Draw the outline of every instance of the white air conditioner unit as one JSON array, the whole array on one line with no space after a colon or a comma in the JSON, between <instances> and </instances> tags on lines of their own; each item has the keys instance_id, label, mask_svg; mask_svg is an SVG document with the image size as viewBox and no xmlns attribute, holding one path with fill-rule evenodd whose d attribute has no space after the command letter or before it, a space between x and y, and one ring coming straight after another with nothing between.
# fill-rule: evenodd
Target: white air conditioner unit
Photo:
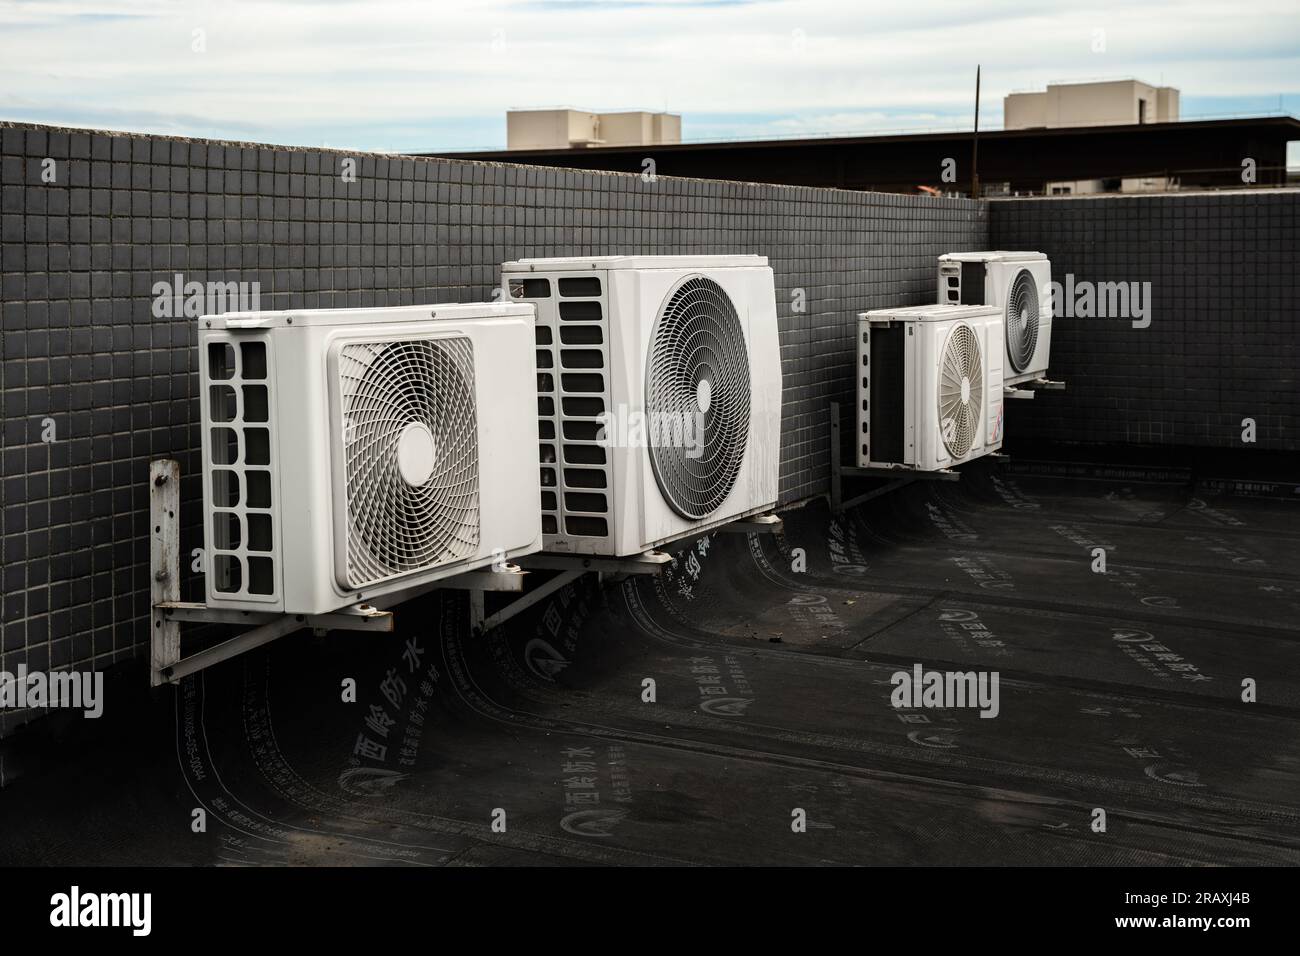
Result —
<instances>
[{"instance_id":1,"label":"white air conditioner unit","mask_svg":"<svg viewBox=\"0 0 1300 956\"><path fill-rule=\"evenodd\" d=\"M939 304L992 306L1003 310L1006 328L1006 354L1005 384L1012 385L1043 378L1049 367L1052 319L1051 274L1050 262L1043 253L1024 251L989 251L947 254L938 258L938 300Z\"/></svg>"},{"instance_id":2,"label":"white air conditioner unit","mask_svg":"<svg viewBox=\"0 0 1300 956\"><path fill-rule=\"evenodd\" d=\"M858 398L857 459L860 467L885 467L924 471L946 469L997 450L1003 441L1003 313L992 306L929 305L871 311L858 316Z\"/></svg>"},{"instance_id":3,"label":"white air conditioner unit","mask_svg":"<svg viewBox=\"0 0 1300 956\"><path fill-rule=\"evenodd\" d=\"M778 491L782 388L773 274L762 256L600 256L579 258L521 260L503 265L503 292L510 301L533 303L537 309L537 412L539 417L542 517L545 551L628 556L775 507Z\"/></svg>"},{"instance_id":4,"label":"white air conditioner unit","mask_svg":"<svg viewBox=\"0 0 1300 956\"><path fill-rule=\"evenodd\" d=\"M235 313L201 317L199 327L207 603L215 607L315 615L389 595L541 548L535 454L537 433L533 397L517 386L535 375L531 306L504 303Z\"/></svg>"}]
</instances>

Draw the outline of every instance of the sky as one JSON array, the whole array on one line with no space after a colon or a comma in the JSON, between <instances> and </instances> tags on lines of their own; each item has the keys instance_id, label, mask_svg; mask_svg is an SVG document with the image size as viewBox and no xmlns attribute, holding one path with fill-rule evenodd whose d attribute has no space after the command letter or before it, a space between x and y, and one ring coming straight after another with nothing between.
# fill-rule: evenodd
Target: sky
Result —
<instances>
[{"instance_id":1,"label":"sky","mask_svg":"<svg viewBox=\"0 0 1300 956\"><path fill-rule=\"evenodd\" d=\"M971 128L976 64L982 67L981 128L999 127L1005 93L1043 88L1048 82L1131 77L1180 88L1182 117L1300 113L1300 4L1295 0L1074 4L1019 0L949 0L929 3L864 0L160 0L0 0L0 119L295 145L404 152L504 148L506 109L569 106L595 110L646 109L680 112L686 141L879 131ZM1289 161L1300 163L1295 143Z\"/></svg>"}]
</instances>

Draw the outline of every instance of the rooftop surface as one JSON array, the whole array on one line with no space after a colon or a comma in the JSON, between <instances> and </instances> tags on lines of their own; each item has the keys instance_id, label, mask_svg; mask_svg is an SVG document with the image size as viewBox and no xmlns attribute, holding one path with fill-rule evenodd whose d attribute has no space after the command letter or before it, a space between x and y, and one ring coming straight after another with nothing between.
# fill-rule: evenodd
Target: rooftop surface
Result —
<instances>
[{"instance_id":1,"label":"rooftop surface","mask_svg":"<svg viewBox=\"0 0 1300 956\"><path fill-rule=\"evenodd\" d=\"M1295 561L1300 515L1293 500L1236 494L1137 470L1111 478L1019 475L981 463L956 483L917 483L835 520L820 503L785 514L785 536L717 535L683 553L668 575L597 585L594 577L484 637L467 633L462 598L436 596L401 610L398 635L297 635L149 698L138 670L118 692L136 701L93 722L50 717L5 740L7 818L24 824L0 830L3 863L436 864L1295 864L1300 862L1300 574ZM999 672L999 715L985 720L976 709L894 709L892 674L924 669ZM190 833L192 808L207 809L207 833ZM341 681L356 678L357 704L340 702ZM1242 703L1243 679L1258 681L1258 703ZM807 833L791 832L794 810L806 811ZM1106 833L1092 831L1095 808L1106 810ZM656 681L656 703L642 701L644 679ZM506 811L506 832L490 831L495 810ZM1095 548L1106 549L1106 573L1094 572Z\"/></svg>"}]
</instances>

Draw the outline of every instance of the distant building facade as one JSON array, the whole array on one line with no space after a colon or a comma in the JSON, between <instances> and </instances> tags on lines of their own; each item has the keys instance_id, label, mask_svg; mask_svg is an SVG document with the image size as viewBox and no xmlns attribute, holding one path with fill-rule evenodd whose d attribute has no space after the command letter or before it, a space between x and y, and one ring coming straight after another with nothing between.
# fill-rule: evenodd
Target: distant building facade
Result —
<instances>
[{"instance_id":1,"label":"distant building facade","mask_svg":"<svg viewBox=\"0 0 1300 956\"><path fill-rule=\"evenodd\" d=\"M1004 129L1044 129L1176 122L1179 118L1179 91L1172 87L1159 87L1131 79L1077 83L1049 84L1045 91L1013 93L1004 97ZM1154 174L1149 176L1048 182L1045 191L1055 195L1090 194L1112 192L1135 193L1167 190L1178 185L1177 179Z\"/></svg>"},{"instance_id":2,"label":"distant building facade","mask_svg":"<svg viewBox=\"0 0 1300 956\"><path fill-rule=\"evenodd\" d=\"M507 149L558 149L616 146L660 145L681 142L681 116L664 112L630 111L599 113L564 108L539 110L510 110L507 114Z\"/></svg>"},{"instance_id":3,"label":"distant building facade","mask_svg":"<svg viewBox=\"0 0 1300 956\"><path fill-rule=\"evenodd\" d=\"M1179 120L1179 91L1172 87L1157 87L1135 80L1117 80L1083 83L1049 84L1045 91L1013 93L1004 97L1004 129L1058 128L1172 122Z\"/></svg>"}]
</instances>

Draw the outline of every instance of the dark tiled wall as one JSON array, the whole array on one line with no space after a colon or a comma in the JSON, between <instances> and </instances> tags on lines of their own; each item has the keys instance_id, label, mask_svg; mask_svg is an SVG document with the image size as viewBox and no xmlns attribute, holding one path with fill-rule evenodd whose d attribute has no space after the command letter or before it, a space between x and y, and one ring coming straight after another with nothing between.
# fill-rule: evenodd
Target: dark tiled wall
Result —
<instances>
[{"instance_id":1,"label":"dark tiled wall","mask_svg":"<svg viewBox=\"0 0 1300 956\"><path fill-rule=\"evenodd\" d=\"M1300 390L1297 386L1300 343L1300 190L1150 197L1001 200L990 202L990 239L993 248L1042 250L1051 257L1053 280L1151 282L1151 326L1137 329L1125 318L1057 318L1053 324L1051 377L1067 380L1067 392L1041 394L1032 402L1017 402L1008 410L1008 439L1030 438L1084 442L1294 450L1300 447ZM1242 445L1242 420L1254 418L1258 437L1254 446Z\"/></svg>"},{"instance_id":2,"label":"dark tiled wall","mask_svg":"<svg viewBox=\"0 0 1300 956\"><path fill-rule=\"evenodd\" d=\"M787 503L825 492L829 466L828 400L853 401L853 316L861 309L932 300L936 254L987 245L985 204L826 190L636 176L176 140L0 124L0 390L3 401L1 504L4 561L0 670L103 666L147 649L147 462L173 456L182 464L186 552L199 541L197 395L193 319L154 318L151 287L180 273L188 280L260 282L262 308L366 306L484 300L496 286L499 263L519 257L621 253L759 253L768 255L776 273L785 392L781 494ZM344 182L340 174L347 158L356 158L356 182ZM802 289L806 311L791 309L796 289ZM52 158L55 182L41 180Z\"/></svg>"}]
</instances>

